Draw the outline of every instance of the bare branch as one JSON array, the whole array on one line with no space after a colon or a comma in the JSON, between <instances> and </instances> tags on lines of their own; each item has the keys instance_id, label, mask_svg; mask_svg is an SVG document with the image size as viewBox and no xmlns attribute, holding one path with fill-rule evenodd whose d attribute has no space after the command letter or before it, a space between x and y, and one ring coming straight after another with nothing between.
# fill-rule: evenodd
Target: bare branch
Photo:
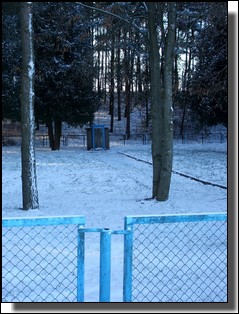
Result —
<instances>
[{"instance_id":1,"label":"bare branch","mask_svg":"<svg viewBox=\"0 0 239 314\"><path fill-rule=\"evenodd\" d=\"M103 13L106 14L116 17L116 18L121 20L134 27L135 28L141 33L145 34L147 31L146 29L138 27L138 26L133 23L133 21L130 21L120 16L108 11L98 8L91 6L89 6L80 2L75 2L78 4L84 7L88 8L92 10L98 11Z\"/></svg>"}]
</instances>

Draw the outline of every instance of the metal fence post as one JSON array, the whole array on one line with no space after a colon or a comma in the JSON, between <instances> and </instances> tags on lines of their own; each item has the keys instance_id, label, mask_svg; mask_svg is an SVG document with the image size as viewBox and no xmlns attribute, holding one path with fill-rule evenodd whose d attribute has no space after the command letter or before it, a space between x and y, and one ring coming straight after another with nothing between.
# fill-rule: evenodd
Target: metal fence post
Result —
<instances>
[{"instance_id":1,"label":"metal fence post","mask_svg":"<svg viewBox=\"0 0 239 314\"><path fill-rule=\"evenodd\" d=\"M95 132L94 124L93 123L91 127L92 135L91 133L92 137L92 148L95 149L95 136L94 132Z\"/></svg>"},{"instance_id":2,"label":"metal fence post","mask_svg":"<svg viewBox=\"0 0 239 314\"><path fill-rule=\"evenodd\" d=\"M105 134L105 128L103 125L102 130L102 147L105 151L106 147L106 144L105 141L106 143L105 139L106 141Z\"/></svg>"},{"instance_id":3,"label":"metal fence post","mask_svg":"<svg viewBox=\"0 0 239 314\"><path fill-rule=\"evenodd\" d=\"M80 231L85 227L80 225L78 227L77 247L77 302L84 302L84 270L85 242L85 233Z\"/></svg>"},{"instance_id":4,"label":"metal fence post","mask_svg":"<svg viewBox=\"0 0 239 314\"><path fill-rule=\"evenodd\" d=\"M100 236L100 284L99 301L102 302L110 302L110 285L111 265L111 230L110 230L106 228L102 230Z\"/></svg>"},{"instance_id":5,"label":"metal fence post","mask_svg":"<svg viewBox=\"0 0 239 314\"><path fill-rule=\"evenodd\" d=\"M123 287L123 302L132 302L132 270L133 250L133 226L131 222L131 218L129 217L125 217L125 230L130 231L130 233L124 235L124 268Z\"/></svg>"}]
</instances>

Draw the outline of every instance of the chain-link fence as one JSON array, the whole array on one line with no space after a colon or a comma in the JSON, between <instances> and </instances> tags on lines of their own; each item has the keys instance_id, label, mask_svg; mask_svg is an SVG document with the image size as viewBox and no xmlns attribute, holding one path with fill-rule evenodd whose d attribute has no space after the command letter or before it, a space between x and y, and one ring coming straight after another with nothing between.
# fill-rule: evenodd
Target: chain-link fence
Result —
<instances>
[{"instance_id":1,"label":"chain-link fence","mask_svg":"<svg viewBox=\"0 0 239 314\"><path fill-rule=\"evenodd\" d=\"M174 140L183 143L181 144L194 143L223 143L227 142L227 133L202 133L194 134L190 133L178 134L174 134ZM152 133L132 133L129 137L127 134L113 133L109 133L109 140L110 146L115 146L131 144L136 143L141 143L144 145L151 144L152 138ZM87 137L86 134L63 134L61 138L61 146L77 147L86 148L86 142ZM2 146L21 146L21 135L2 135ZM34 143L37 148L41 146L46 147L50 146L49 136L46 134L39 134L35 136L35 141Z\"/></svg>"},{"instance_id":2,"label":"chain-link fence","mask_svg":"<svg viewBox=\"0 0 239 314\"><path fill-rule=\"evenodd\" d=\"M3 220L2 235L2 302L77 302L77 285L78 279L77 268L79 259L78 248L78 224L84 225L84 217L79 217L55 218L18 219L7 219Z\"/></svg>"},{"instance_id":3,"label":"chain-link fence","mask_svg":"<svg viewBox=\"0 0 239 314\"><path fill-rule=\"evenodd\" d=\"M225 215L220 217L207 216L196 216L182 217L180 222L180 216L172 217L161 217L163 216L137 218L137 222L131 224L133 231L132 266L132 293L131 300L134 302L227 302L227 224Z\"/></svg>"},{"instance_id":4,"label":"chain-link fence","mask_svg":"<svg viewBox=\"0 0 239 314\"><path fill-rule=\"evenodd\" d=\"M104 300L106 292L107 301L111 301L109 295L110 279L110 268L111 234L124 234L125 239L124 248L124 269L123 298L125 302L227 302L227 216L223 214L204 214L200 215L172 215L150 216L125 216L125 229L112 231L108 229L85 229L85 222L84 217L63 217L16 219L2 219L2 302L84 302L84 257L85 253L84 236L85 232L101 232L100 263L100 301Z\"/></svg>"}]
</instances>

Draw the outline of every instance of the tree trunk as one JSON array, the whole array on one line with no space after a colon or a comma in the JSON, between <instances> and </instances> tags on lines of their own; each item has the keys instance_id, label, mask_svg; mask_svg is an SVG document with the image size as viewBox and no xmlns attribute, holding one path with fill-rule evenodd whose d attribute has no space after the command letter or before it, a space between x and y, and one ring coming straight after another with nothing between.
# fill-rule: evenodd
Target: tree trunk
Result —
<instances>
[{"instance_id":1,"label":"tree trunk","mask_svg":"<svg viewBox=\"0 0 239 314\"><path fill-rule=\"evenodd\" d=\"M129 48L127 49L125 45L124 50L124 62L125 80L125 115L124 115L126 119L126 134L127 138L125 139L129 139L130 137L130 53ZM125 32L125 44L127 41L127 32Z\"/></svg>"},{"instance_id":2,"label":"tree trunk","mask_svg":"<svg viewBox=\"0 0 239 314\"><path fill-rule=\"evenodd\" d=\"M62 121L60 120L55 120L55 131L54 150L59 150L60 148L60 142L62 130Z\"/></svg>"},{"instance_id":3,"label":"tree trunk","mask_svg":"<svg viewBox=\"0 0 239 314\"><path fill-rule=\"evenodd\" d=\"M137 67L136 65L137 70L136 75L136 93L135 97L136 101L136 105L140 104L141 106L142 100L142 84L141 67L141 61L140 56L137 56L137 62L136 60Z\"/></svg>"},{"instance_id":4,"label":"tree trunk","mask_svg":"<svg viewBox=\"0 0 239 314\"><path fill-rule=\"evenodd\" d=\"M112 36L112 44L111 51L110 70L110 99L109 108L109 112L111 116L110 128L110 132L113 132L114 120L114 36Z\"/></svg>"},{"instance_id":5,"label":"tree trunk","mask_svg":"<svg viewBox=\"0 0 239 314\"><path fill-rule=\"evenodd\" d=\"M168 198L171 178L173 149L172 150L173 142L172 107L172 80L173 58L174 36L174 31L175 27L173 23L173 17L175 13L174 8L174 3L168 3L169 9L168 34L167 33L165 52L165 58L163 78L164 78L163 91L161 91L161 79L160 62L159 49L157 35L156 10L155 2L148 2L149 12L148 26L149 28L149 46L150 44L149 58L151 74L150 78L151 84L151 103L152 125L152 150L153 172L153 186L152 197L159 201L166 201ZM161 14L160 19L164 18Z\"/></svg>"},{"instance_id":6,"label":"tree trunk","mask_svg":"<svg viewBox=\"0 0 239 314\"><path fill-rule=\"evenodd\" d=\"M54 126L53 128L53 123L52 121L47 123L48 131L49 140L50 144L50 148L53 150L59 150L60 148L60 140L62 133L62 122L63 121L55 119L57 120L54 120Z\"/></svg>"},{"instance_id":7,"label":"tree trunk","mask_svg":"<svg viewBox=\"0 0 239 314\"><path fill-rule=\"evenodd\" d=\"M146 123L146 128L148 131L149 125L149 86L148 82L149 78L149 68L147 60L146 62L146 74L145 72L146 77L145 88L144 86L145 92L145 100L146 114L146 118L145 125Z\"/></svg>"},{"instance_id":8,"label":"tree trunk","mask_svg":"<svg viewBox=\"0 0 239 314\"><path fill-rule=\"evenodd\" d=\"M129 79L127 76L126 80L126 84L125 93L126 93L125 97L126 101L125 99L126 106L125 109L126 125L126 131L127 139L131 138L130 137L130 86Z\"/></svg>"},{"instance_id":9,"label":"tree trunk","mask_svg":"<svg viewBox=\"0 0 239 314\"><path fill-rule=\"evenodd\" d=\"M149 127L149 110L148 97L148 93L146 94L145 92L145 102L146 112L145 125L147 131Z\"/></svg>"},{"instance_id":10,"label":"tree trunk","mask_svg":"<svg viewBox=\"0 0 239 314\"><path fill-rule=\"evenodd\" d=\"M117 109L118 117L118 121L121 121L121 84L120 79L117 79L118 83L117 81Z\"/></svg>"},{"instance_id":11,"label":"tree trunk","mask_svg":"<svg viewBox=\"0 0 239 314\"><path fill-rule=\"evenodd\" d=\"M53 149L54 145L54 139L53 126L52 121L51 121L46 124L46 125L48 129L48 135L49 139L50 147L51 148Z\"/></svg>"},{"instance_id":12,"label":"tree trunk","mask_svg":"<svg viewBox=\"0 0 239 314\"><path fill-rule=\"evenodd\" d=\"M162 143L162 123L163 125L162 116L162 103L160 90L161 90L160 60L158 43L157 39L155 3L151 2L148 2L149 12L148 22L149 32L149 51L150 73L151 71L150 80L151 102L152 128L152 151L153 173L153 186L152 197L157 199L159 189L160 179L160 174L162 167L162 151L161 147Z\"/></svg>"},{"instance_id":13,"label":"tree trunk","mask_svg":"<svg viewBox=\"0 0 239 314\"><path fill-rule=\"evenodd\" d=\"M173 70L174 56L175 34L175 2L168 2L168 32L166 38L164 75L164 83L163 106L163 139L162 170L162 176L157 197L158 199L163 201L168 199L169 192L170 188L172 169L173 155L173 102L172 98L173 90Z\"/></svg>"},{"instance_id":14,"label":"tree trunk","mask_svg":"<svg viewBox=\"0 0 239 314\"><path fill-rule=\"evenodd\" d=\"M23 2L21 5L20 17L21 23L21 34L22 56L22 67L21 90L21 128L22 136L21 153L22 175L22 186L23 208L24 210L35 209L39 209L38 197L36 173L35 151L34 142L35 123L34 122L34 62L33 39L32 12L32 2Z\"/></svg>"},{"instance_id":15,"label":"tree trunk","mask_svg":"<svg viewBox=\"0 0 239 314\"><path fill-rule=\"evenodd\" d=\"M107 79L108 63L108 54L106 50L105 52L105 58L104 62L105 60L104 71L104 104L106 104L107 100Z\"/></svg>"},{"instance_id":16,"label":"tree trunk","mask_svg":"<svg viewBox=\"0 0 239 314\"><path fill-rule=\"evenodd\" d=\"M174 61L174 80L173 93L176 94L178 92L179 86L178 69L178 54L175 54Z\"/></svg>"},{"instance_id":17,"label":"tree trunk","mask_svg":"<svg viewBox=\"0 0 239 314\"><path fill-rule=\"evenodd\" d=\"M183 108L183 112L181 124L180 129L180 135L183 136L184 130L184 123L185 119L186 107L186 103L184 102Z\"/></svg>"},{"instance_id":18,"label":"tree trunk","mask_svg":"<svg viewBox=\"0 0 239 314\"><path fill-rule=\"evenodd\" d=\"M117 59L117 101L118 121L121 121L121 91L122 87L121 78L121 72L120 74L121 67L120 50L120 40L121 30L119 30L118 34L118 38Z\"/></svg>"}]
</instances>

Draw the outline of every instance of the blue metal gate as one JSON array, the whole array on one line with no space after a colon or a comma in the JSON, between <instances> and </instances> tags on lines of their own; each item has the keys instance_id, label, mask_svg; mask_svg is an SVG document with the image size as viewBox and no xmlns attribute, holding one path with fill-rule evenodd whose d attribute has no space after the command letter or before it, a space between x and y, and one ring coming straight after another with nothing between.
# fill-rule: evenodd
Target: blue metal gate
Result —
<instances>
[{"instance_id":1,"label":"blue metal gate","mask_svg":"<svg viewBox=\"0 0 239 314\"><path fill-rule=\"evenodd\" d=\"M84 297L84 237L80 230L85 226L85 218L81 216L71 216L67 217L48 217L26 218L11 218L2 220L2 302L78 302L83 301Z\"/></svg>"},{"instance_id":2,"label":"blue metal gate","mask_svg":"<svg viewBox=\"0 0 239 314\"><path fill-rule=\"evenodd\" d=\"M125 217L125 229L132 232L126 239L125 252L125 270L124 301L139 302L227 302L227 215L222 213L214 214L176 215L144 216L131 216Z\"/></svg>"},{"instance_id":3,"label":"blue metal gate","mask_svg":"<svg viewBox=\"0 0 239 314\"><path fill-rule=\"evenodd\" d=\"M126 216L124 230L113 230L102 228L85 228L85 218L81 216L33 218L25 219L3 219L2 224L3 230L2 271L3 281L2 298L3 302L84 302L85 280L85 233L100 232L99 302L110 302L111 268L111 235L123 235L124 239L123 286L123 302L227 302L227 216L220 213L214 214L178 215L141 216Z\"/></svg>"}]
</instances>

